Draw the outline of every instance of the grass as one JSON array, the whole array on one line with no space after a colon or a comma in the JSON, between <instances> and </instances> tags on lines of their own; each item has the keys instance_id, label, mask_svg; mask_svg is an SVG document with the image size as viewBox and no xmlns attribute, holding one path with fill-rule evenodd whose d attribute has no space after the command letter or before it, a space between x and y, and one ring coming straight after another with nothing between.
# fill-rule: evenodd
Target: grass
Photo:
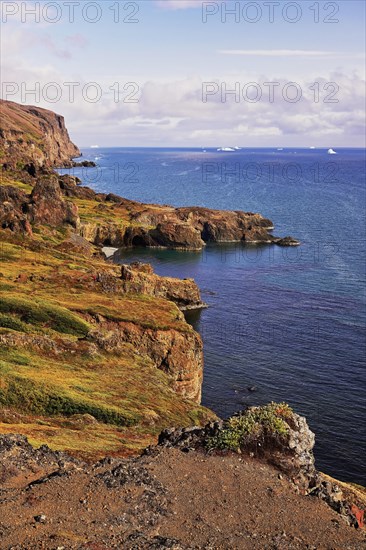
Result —
<instances>
[{"instance_id":1,"label":"grass","mask_svg":"<svg viewBox=\"0 0 366 550\"><path fill-rule=\"evenodd\" d=\"M27 324L23 322L15 316L11 315L7 315L0 313L0 327L3 328L7 328L15 331L22 332L28 332L28 328ZM0 307L1 309L1 305L0 303Z\"/></svg>"},{"instance_id":2,"label":"grass","mask_svg":"<svg viewBox=\"0 0 366 550\"><path fill-rule=\"evenodd\" d=\"M244 447L254 439L259 439L266 435L273 435L281 438L287 436L289 428L287 421L292 417L292 409L285 403L271 403L264 406L252 408L246 411L243 415L231 417L227 422L224 428L215 436L208 439L207 446L210 450L215 449L237 451Z\"/></svg>"},{"instance_id":3,"label":"grass","mask_svg":"<svg viewBox=\"0 0 366 550\"><path fill-rule=\"evenodd\" d=\"M155 442L160 431L167 426L201 424L214 417L210 411L178 396L172 389L173 382L169 375L157 369L147 355L139 354L131 344L121 344L116 354L104 352L83 339L94 325L103 328L95 321L100 314L112 323L128 322L151 330L189 332L193 331L172 302L147 296L105 292L95 276L101 271L119 277L120 269L100 259L76 254L67 247L59 249L59 245L70 237L68 231L42 227L30 237L14 234L7 230L0 230L0 291L0 433L18 433L28 436L31 443L38 445L46 443L56 450L64 450L91 460L110 454L125 456L138 453L146 446ZM98 421L93 425L76 426L73 420L74 414L91 414ZM1 420L1 413L4 409L20 413L23 419L14 423ZM55 343L55 349L38 344L49 339Z\"/></svg>"},{"instance_id":4,"label":"grass","mask_svg":"<svg viewBox=\"0 0 366 550\"><path fill-rule=\"evenodd\" d=\"M5 314L3 317L7 320L9 325L13 316L15 327L18 320L18 331L25 325L32 325L36 327L45 327L50 328L60 333L70 334L79 337L85 336L89 332L90 327L86 322L76 315L68 310L46 301L37 299L30 300L21 296L11 295L1 297L0 304L0 313ZM0 316L0 327L1 325L1 318Z\"/></svg>"}]
</instances>

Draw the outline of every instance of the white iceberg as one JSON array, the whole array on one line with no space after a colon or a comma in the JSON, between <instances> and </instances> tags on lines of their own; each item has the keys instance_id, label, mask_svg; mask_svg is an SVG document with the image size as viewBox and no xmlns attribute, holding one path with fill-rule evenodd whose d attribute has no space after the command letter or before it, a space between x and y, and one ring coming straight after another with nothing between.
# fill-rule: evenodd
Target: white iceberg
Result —
<instances>
[{"instance_id":1,"label":"white iceberg","mask_svg":"<svg viewBox=\"0 0 366 550\"><path fill-rule=\"evenodd\" d=\"M339 153L335 152L331 147L328 151L328 154L333 155L337 154Z\"/></svg>"},{"instance_id":2,"label":"white iceberg","mask_svg":"<svg viewBox=\"0 0 366 550\"><path fill-rule=\"evenodd\" d=\"M228 147L224 147L222 148L218 148L217 151L228 152L235 152L235 148Z\"/></svg>"}]
</instances>

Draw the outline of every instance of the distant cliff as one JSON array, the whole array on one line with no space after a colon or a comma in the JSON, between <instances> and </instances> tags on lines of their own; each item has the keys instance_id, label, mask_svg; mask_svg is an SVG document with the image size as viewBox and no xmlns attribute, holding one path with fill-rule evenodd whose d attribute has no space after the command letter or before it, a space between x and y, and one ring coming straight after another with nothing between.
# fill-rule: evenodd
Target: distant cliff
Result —
<instances>
[{"instance_id":1,"label":"distant cliff","mask_svg":"<svg viewBox=\"0 0 366 550\"><path fill-rule=\"evenodd\" d=\"M37 168L48 168L69 164L72 158L80 156L80 151L71 141L63 117L51 111L38 107L18 104L10 101L0 100L0 163L8 165L11 169L23 169L26 165L30 173L34 172Z\"/></svg>"}]
</instances>

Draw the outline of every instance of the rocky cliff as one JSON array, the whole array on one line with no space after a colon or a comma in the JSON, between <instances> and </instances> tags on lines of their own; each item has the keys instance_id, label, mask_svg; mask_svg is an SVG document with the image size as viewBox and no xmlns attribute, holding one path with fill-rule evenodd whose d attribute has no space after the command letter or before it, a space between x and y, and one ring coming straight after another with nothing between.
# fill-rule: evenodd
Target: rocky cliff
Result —
<instances>
[{"instance_id":1,"label":"rocky cliff","mask_svg":"<svg viewBox=\"0 0 366 550\"><path fill-rule=\"evenodd\" d=\"M58 166L69 165L72 158L80 156L80 151L71 141L62 116L51 111L34 106L22 105L10 101L0 100L0 164L5 164L13 169L26 167L30 174L35 175L37 169Z\"/></svg>"},{"instance_id":2,"label":"rocky cliff","mask_svg":"<svg viewBox=\"0 0 366 550\"><path fill-rule=\"evenodd\" d=\"M1 273L7 296L0 305L0 345L8 366L0 393L0 405L26 413L23 433L28 434L27 424L34 424L34 415L38 414L54 429L60 424L52 416L60 414L62 420L76 414L89 413L105 425L95 425L93 430L106 436L111 425L130 425L153 424L155 432L179 410L178 418L205 418L213 414L199 407L203 374L203 350L201 338L186 322L180 310L205 307L196 284L192 279L182 280L155 275L151 266L137 263L118 267L105 262L100 251L101 246L154 246L199 250L209 242L257 242L281 244L279 239L271 235L272 222L259 214L141 204L112 194L95 193L70 175L58 176L51 168L78 153L70 141L62 117L41 109L3 102L2 136L6 162L2 166L0 193L0 229L6 257ZM103 377L106 387L92 403L88 394L96 389L96 380L89 380L89 390L83 381L89 379L90 368ZM68 360L72 353L79 373L76 378L70 377ZM70 448L64 427L59 448ZM129 381L129 388L120 387L121 370ZM149 368L156 369L149 377L150 385L141 383ZM49 371L44 363L45 357L51 358L55 373ZM79 437L79 443L71 445L78 454L85 441ZM79 338L83 343L68 342L64 334L69 338ZM19 368L23 361L30 365L26 372ZM299 244L288 237L286 245ZM27 357L22 357L21 348L27 349ZM111 447L122 452L118 442ZM12 363L13 353L20 358ZM36 261L30 259L37 250ZM38 428L37 433L46 433Z\"/></svg>"}]
</instances>

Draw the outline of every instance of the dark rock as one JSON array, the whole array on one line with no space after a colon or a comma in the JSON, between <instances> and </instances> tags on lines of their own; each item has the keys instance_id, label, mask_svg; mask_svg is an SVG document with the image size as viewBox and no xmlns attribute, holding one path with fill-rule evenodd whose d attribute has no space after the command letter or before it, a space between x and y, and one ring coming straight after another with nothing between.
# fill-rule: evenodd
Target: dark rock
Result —
<instances>
[{"instance_id":1,"label":"dark rock","mask_svg":"<svg viewBox=\"0 0 366 550\"><path fill-rule=\"evenodd\" d=\"M37 514L34 518L34 520L38 523L45 523L47 518L46 515L42 514L38 515Z\"/></svg>"},{"instance_id":2,"label":"dark rock","mask_svg":"<svg viewBox=\"0 0 366 550\"><path fill-rule=\"evenodd\" d=\"M94 161L90 161L84 160L86 161L77 162L73 161L72 163L72 167L96 167L97 165Z\"/></svg>"},{"instance_id":3,"label":"dark rock","mask_svg":"<svg viewBox=\"0 0 366 550\"><path fill-rule=\"evenodd\" d=\"M291 246L298 246L301 244L300 241L299 241L292 237L288 236L289 237L279 238L274 238L273 242L277 245L280 246L284 247Z\"/></svg>"},{"instance_id":4,"label":"dark rock","mask_svg":"<svg viewBox=\"0 0 366 550\"><path fill-rule=\"evenodd\" d=\"M70 202L64 200L62 194L58 179L55 175L42 177L38 180L32 192L29 207L29 212L28 217L32 223L44 224L48 224L56 228L64 223L69 224L75 228L79 227L79 219L77 206Z\"/></svg>"}]
</instances>

